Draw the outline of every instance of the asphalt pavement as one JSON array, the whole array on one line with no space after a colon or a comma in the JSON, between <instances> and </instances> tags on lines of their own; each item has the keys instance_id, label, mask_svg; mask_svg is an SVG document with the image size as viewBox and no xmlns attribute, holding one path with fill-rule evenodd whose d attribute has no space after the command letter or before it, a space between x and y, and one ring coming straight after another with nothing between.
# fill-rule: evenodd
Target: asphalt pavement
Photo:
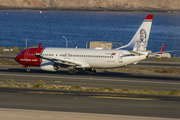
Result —
<instances>
[{"instance_id":1,"label":"asphalt pavement","mask_svg":"<svg viewBox=\"0 0 180 120\"><path fill-rule=\"evenodd\" d=\"M179 90L180 90L180 75L176 75L158 74L151 74L131 73L101 72L97 72L97 74L95 75L89 75L88 72L79 72L78 71L76 75L69 75L67 69L63 69L56 72L52 72L44 71L39 68L33 68L32 67L31 72L27 72L24 68L8 66L0 66L0 81L3 81L8 79L12 79L19 82L34 83L35 81L42 80L46 83L49 84L54 85L69 86L76 85L80 85L83 87L92 87L97 88L110 87L120 89L126 88L134 90L141 90L148 89L156 91L170 91L174 89Z\"/></svg>"},{"instance_id":2,"label":"asphalt pavement","mask_svg":"<svg viewBox=\"0 0 180 120\"><path fill-rule=\"evenodd\" d=\"M102 114L116 115L135 116L148 117L171 118L175 118L180 119L180 113L179 115L180 107L180 97L170 97L164 96L162 97L158 96L144 95L146 96L140 95L119 94L107 93L102 93L75 91L52 90L32 89L4 88L0 88L0 108L18 109L35 110L50 111L73 112L83 113Z\"/></svg>"},{"instance_id":3,"label":"asphalt pavement","mask_svg":"<svg viewBox=\"0 0 180 120\"><path fill-rule=\"evenodd\" d=\"M81 120L88 119L104 119L102 120L109 119L119 119L128 120L132 119L139 120L143 119L152 120L160 119L164 120L171 119L180 119L180 97L170 96L143 95L131 94L125 94L103 93L92 92L70 91L52 90L34 89L12 88L4 88L0 87L0 114L1 118L8 120L15 119L19 120L22 119L32 119L36 120L45 119L64 119L62 120L75 119ZM125 73L113 72L99 72L95 75L88 75L88 73L79 71L76 75L69 75L67 69L62 69L56 72L49 72L40 70L40 68L32 68L28 74L24 68L9 66L0 66L0 82L8 79L12 79L16 81L21 82L32 83L38 80L42 80L48 84L58 85L65 86L80 85L83 87L98 87L96 88L109 87L121 89L124 88L143 90L141 89L149 89L157 91L169 91L173 89L180 90L180 75L156 74ZM158 66L167 66L166 65L159 65L155 65ZM173 66L177 66L176 62ZM172 66L171 62L169 66Z\"/></svg>"}]
</instances>

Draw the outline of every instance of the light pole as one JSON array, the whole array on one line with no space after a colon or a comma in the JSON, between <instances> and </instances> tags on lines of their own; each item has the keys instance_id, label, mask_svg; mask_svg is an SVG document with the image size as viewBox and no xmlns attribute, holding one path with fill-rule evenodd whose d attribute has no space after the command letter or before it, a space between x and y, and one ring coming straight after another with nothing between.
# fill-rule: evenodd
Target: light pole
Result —
<instances>
[{"instance_id":1,"label":"light pole","mask_svg":"<svg viewBox=\"0 0 180 120\"><path fill-rule=\"evenodd\" d=\"M87 50L88 42L88 41L86 41L86 48Z\"/></svg>"},{"instance_id":2,"label":"light pole","mask_svg":"<svg viewBox=\"0 0 180 120\"><path fill-rule=\"evenodd\" d=\"M26 38L26 49L27 47L27 36Z\"/></svg>"},{"instance_id":3,"label":"light pole","mask_svg":"<svg viewBox=\"0 0 180 120\"><path fill-rule=\"evenodd\" d=\"M65 38L66 42L66 49L68 46L68 42L66 38L65 37L64 35L63 38Z\"/></svg>"}]
</instances>

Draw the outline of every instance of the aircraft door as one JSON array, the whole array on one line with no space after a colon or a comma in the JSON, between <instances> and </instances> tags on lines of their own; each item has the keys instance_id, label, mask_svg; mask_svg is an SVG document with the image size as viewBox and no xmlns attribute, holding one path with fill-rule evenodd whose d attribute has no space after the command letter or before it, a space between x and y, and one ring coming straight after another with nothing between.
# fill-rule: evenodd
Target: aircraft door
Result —
<instances>
[{"instance_id":1,"label":"aircraft door","mask_svg":"<svg viewBox=\"0 0 180 120\"><path fill-rule=\"evenodd\" d=\"M72 55L69 53L65 53L64 55L64 59L70 59Z\"/></svg>"},{"instance_id":2,"label":"aircraft door","mask_svg":"<svg viewBox=\"0 0 180 120\"><path fill-rule=\"evenodd\" d=\"M70 54L72 53L68 53L68 59L70 59L72 55Z\"/></svg>"},{"instance_id":3,"label":"aircraft door","mask_svg":"<svg viewBox=\"0 0 180 120\"><path fill-rule=\"evenodd\" d=\"M36 59L35 54L31 54L31 64L36 64L38 60Z\"/></svg>"},{"instance_id":4,"label":"aircraft door","mask_svg":"<svg viewBox=\"0 0 180 120\"><path fill-rule=\"evenodd\" d=\"M28 59L29 50L26 50L24 55L24 59Z\"/></svg>"},{"instance_id":5,"label":"aircraft door","mask_svg":"<svg viewBox=\"0 0 180 120\"><path fill-rule=\"evenodd\" d=\"M30 64L29 61L30 63L29 59L29 57L28 53L29 55L29 50L26 50L24 55L24 59L26 63L26 64Z\"/></svg>"},{"instance_id":6,"label":"aircraft door","mask_svg":"<svg viewBox=\"0 0 180 120\"><path fill-rule=\"evenodd\" d=\"M66 52L64 55L64 59L67 59L68 58L68 54Z\"/></svg>"},{"instance_id":7,"label":"aircraft door","mask_svg":"<svg viewBox=\"0 0 180 120\"><path fill-rule=\"evenodd\" d=\"M119 62L119 63L123 63L123 58L122 60L123 54L124 53L119 53L119 58L118 56Z\"/></svg>"}]
</instances>

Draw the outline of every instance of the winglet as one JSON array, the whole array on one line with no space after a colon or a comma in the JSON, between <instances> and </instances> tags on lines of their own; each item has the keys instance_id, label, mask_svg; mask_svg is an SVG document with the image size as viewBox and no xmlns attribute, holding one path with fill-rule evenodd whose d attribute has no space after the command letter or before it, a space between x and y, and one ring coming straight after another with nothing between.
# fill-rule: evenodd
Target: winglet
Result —
<instances>
[{"instance_id":1,"label":"winglet","mask_svg":"<svg viewBox=\"0 0 180 120\"><path fill-rule=\"evenodd\" d=\"M39 56L41 52L41 44L40 42L37 50L36 53L35 57L36 55L36 58L38 54Z\"/></svg>"},{"instance_id":2,"label":"winglet","mask_svg":"<svg viewBox=\"0 0 180 120\"><path fill-rule=\"evenodd\" d=\"M160 52L163 52L166 46L166 44L164 44L164 45L160 51ZM161 53L161 54L162 54L163 53Z\"/></svg>"},{"instance_id":3,"label":"winglet","mask_svg":"<svg viewBox=\"0 0 180 120\"><path fill-rule=\"evenodd\" d=\"M164 45L158 54L158 56L162 55L163 52L166 46L166 44L164 44Z\"/></svg>"},{"instance_id":4,"label":"winglet","mask_svg":"<svg viewBox=\"0 0 180 120\"><path fill-rule=\"evenodd\" d=\"M41 51L41 44L40 42L36 53L40 53Z\"/></svg>"},{"instance_id":5,"label":"winglet","mask_svg":"<svg viewBox=\"0 0 180 120\"><path fill-rule=\"evenodd\" d=\"M166 44L164 44L164 45L159 52L148 53L151 54L158 54L153 56L148 56L148 58L151 57L157 57L161 55L162 55L163 52L166 46ZM167 51L166 50L166 52L167 52ZM170 52L171 52L171 51L170 50Z\"/></svg>"}]
</instances>

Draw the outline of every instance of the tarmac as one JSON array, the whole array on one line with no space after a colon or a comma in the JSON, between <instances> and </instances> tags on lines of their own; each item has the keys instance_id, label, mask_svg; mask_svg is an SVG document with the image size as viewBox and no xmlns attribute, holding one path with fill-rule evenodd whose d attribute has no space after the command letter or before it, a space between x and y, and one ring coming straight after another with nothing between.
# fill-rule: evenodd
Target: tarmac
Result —
<instances>
[{"instance_id":1,"label":"tarmac","mask_svg":"<svg viewBox=\"0 0 180 120\"><path fill-rule=\"evenodd\" d=\"M51 111L33 110L18 109L14 109L0 108L0 119L3 120L73 120L71 119L76 120L179 120L177 119L168 118L150 117L145 117L133 116L119 115L101 114L84 113L70 112L63 112Z\"/></svg>"}]
</instances>

